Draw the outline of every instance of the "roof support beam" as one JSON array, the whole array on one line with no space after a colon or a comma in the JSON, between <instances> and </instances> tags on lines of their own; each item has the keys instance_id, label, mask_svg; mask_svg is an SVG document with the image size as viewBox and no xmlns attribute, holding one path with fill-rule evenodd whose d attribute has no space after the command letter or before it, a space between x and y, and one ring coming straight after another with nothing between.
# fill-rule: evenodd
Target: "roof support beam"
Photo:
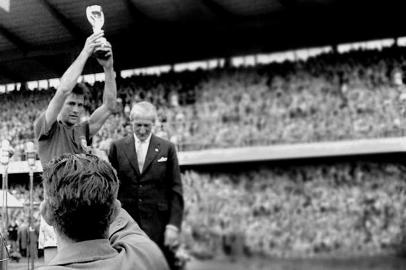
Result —
<instances>
[{"instance_id":1,"label":"roof support beam","mask_svg":"<svg viewBox=\"0 0 406 270\"><path fill-rule=\"evenodd\" d=\"M125 3L132 17L134 22L144 22L150 20L150 18L143 12L138 9L140 8L137 8L133 1L129 0L124 0Z\"/></svg>"},{"instance_id":2,"label":"roof support beam","mask_svg":"<svg viewBox=\"0 0 406 270\"><path fill-rule=\"evenodd\" d=\"M55 74L55 77L61 76L61 72L60 68L55 65L51 64L50 63L45 61L41 59L35 59L34 61L44 69L48 71L47 74ZM55 64L58 62L54 62Z\"/></svg>"},{"instance_id":3,"label":"roof support beam","mask_svg":"<svg viewBox=\"0 0 406 270\"><path fill-rule=\"evenodd\" d=\"M78 40L82 40L86 38L83 32L74 24L61 12L56 8L47 0L37 0L38 2L42 4L55 19L70 33L72 37Z\"/></svg>"},{"instance_id":4,"label":"roof support beam","mask_svg":"<svg viewBox=\"0 0 406 270\"><path fill-rule=\"evenodd\" d=\"M39 57L33 58L34 61L40 65L45 69L49 71L48 75L49 74L54 74L55 77L61 77L62 75L68 67L63 67L61 66L65 63L61 63L58 61L53 61L53 58L55 57L49 56L42 56L44 57Z\"/></svg>"},{"instance_id":5,"label":"roof support beam","mask_svg":"<svg viewBox=\"0 0 406 270\"><path fill-rule=\"evenodd\" d=\"M223 6L214 0L201 0L202 3L213 13L218 17L227 21L234 20L238 17Z\"/></svg>"},{"instance_id":6,"label":"roof support beam","mask_svg":"<svg viewBox=\"0 0 406 270\"><path fill-rule=\"evenodd\" d=\"M0 35L2 35L4 37L16 47L20 50L20 51L25 52L29 51L30 47L30 45L19 37L19 36L9 30L2 25L0 23Z\"/></svg>"},{"instance_id":7,"label":"roof support beam","mask_svg":"<svg viewBox=\"0 0 406 270\"><path fill-rule=\"evenodd\" d=\"M8 80L10 80L10 82L22 82L26 81L21 74L17 74L14 72L10 70L3 65L0 65L0 77L2 77Z\"/></svg>"},{"instance_id":8,"label":"roof support beam","mask_svg":"<svg viewBox=\"0 0 406 270\"><path fill-rule=\"evenodd\" d=\"M278 0L279 3L286 8L292 8L296 6L297 5L297 1L295 0Z\"/></svg>"}]
</instances>

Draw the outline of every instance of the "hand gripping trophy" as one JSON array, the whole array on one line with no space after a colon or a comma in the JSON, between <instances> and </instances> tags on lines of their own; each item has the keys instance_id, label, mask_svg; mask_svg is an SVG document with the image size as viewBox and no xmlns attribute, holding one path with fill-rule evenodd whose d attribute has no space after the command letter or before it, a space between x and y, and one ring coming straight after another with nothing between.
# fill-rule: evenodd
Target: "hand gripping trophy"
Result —
<instances>
[{"instance_id":1,"label":"hand gripping trophy","mask_svg":"<svg viewBox=\"0 0 406 270\"><path fill-rule=\"evenodd\" d=\"M97 5L87 6L86 12L87 18L92 26L94 34L101 31L104 24L104 15L101 6ZM94 54L96 58L105 59L107 59L106 54L108 51L104 48L107 44L107 40L103 37L102 36L99 40L103 43L102 44L101 46L95 50Z\"/></svg>"}]
</instances>

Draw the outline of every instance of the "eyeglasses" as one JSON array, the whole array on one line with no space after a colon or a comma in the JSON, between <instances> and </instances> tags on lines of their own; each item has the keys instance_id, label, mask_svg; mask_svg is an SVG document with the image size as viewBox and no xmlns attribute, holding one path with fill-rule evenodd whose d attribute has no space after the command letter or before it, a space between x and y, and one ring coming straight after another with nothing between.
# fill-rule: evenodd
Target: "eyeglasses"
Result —
<instances>
[{"instance_id":1,"label":"eyeglasses","mask_svg":"<svg viewBox=\"0 0 406 270\"><path fill-rule=\"evenodd\" d=\"M0 238L1 244L0 249L1 247L0 254L0 263L2 263L9 260L10 258L9 250L8 250L7 246L7 242L6 240L0 232ZM5 253L5 258L2 257L4 257L3 253L4 255ZM1 268L1 264L0 266Z\"/></svg>"}]
</instances>

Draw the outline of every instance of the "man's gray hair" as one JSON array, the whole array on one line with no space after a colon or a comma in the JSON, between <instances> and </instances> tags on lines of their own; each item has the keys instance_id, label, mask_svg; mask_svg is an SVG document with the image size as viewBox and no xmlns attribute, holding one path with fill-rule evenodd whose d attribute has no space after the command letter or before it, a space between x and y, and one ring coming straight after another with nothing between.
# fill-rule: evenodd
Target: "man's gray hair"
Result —
<instances>
[{"instance_id":1,"label":"man's gray hair","mask_svg":"<svg viewBox=\"0 0 406 270\"><path fill-rule=\"evenodd\" d=\"M134 104L130 113L130 120L134 120L137 116L141 116L145 117L147 116L149 117L155 122L157 118L157 112L155 106L149 102L145 101L144 101Z\"/></svg>"}]
</instances>

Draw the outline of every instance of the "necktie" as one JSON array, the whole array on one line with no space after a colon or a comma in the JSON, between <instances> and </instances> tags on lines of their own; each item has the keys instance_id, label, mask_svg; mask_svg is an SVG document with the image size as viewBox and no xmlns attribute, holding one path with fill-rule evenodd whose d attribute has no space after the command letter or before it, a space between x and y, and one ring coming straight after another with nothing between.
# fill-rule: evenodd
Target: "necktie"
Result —
<instances>
[{"instance_id":1,"label":"necktie","mask_svg":"<svg viewBox=\"0 0 406 270\"><path fill-rule=\"evenodd\" d=\"M139 169L139 170L141 174L144 164L145 160L145 156L144 152L145 150L144 148L145 142L139 142L138 145L137 150L137 157Z\"/></svg>"}]
</instances>

